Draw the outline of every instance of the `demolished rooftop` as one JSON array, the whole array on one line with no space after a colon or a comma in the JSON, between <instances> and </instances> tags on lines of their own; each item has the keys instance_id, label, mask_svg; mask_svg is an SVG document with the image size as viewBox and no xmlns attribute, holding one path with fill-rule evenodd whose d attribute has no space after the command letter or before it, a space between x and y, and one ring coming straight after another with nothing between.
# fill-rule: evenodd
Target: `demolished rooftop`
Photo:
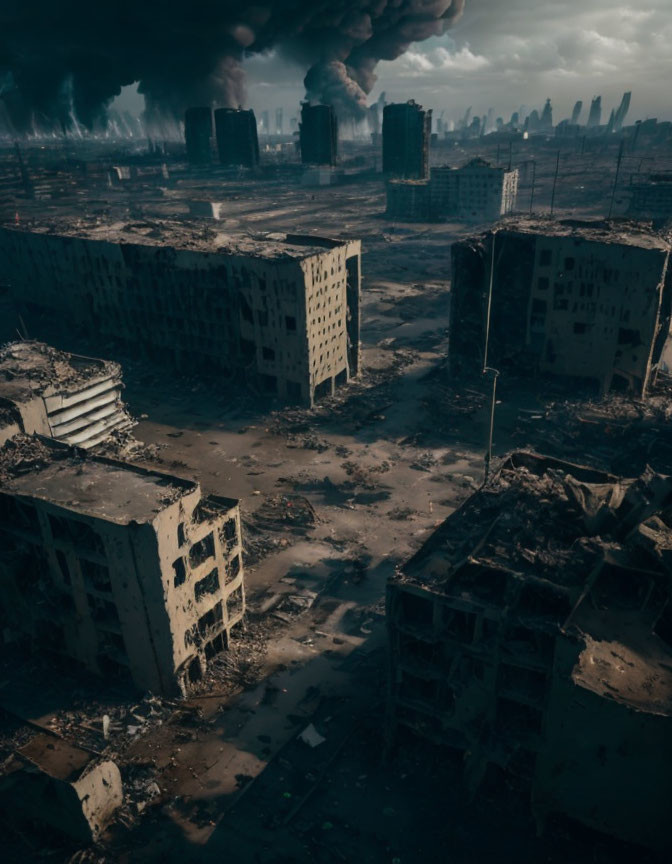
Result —
<instances>
[{"instance_id":1,"label":"demolished rooftop","mask_svg":"<svg viewBox=\"0 0 672 864\"><path fill-rule=\"evenodd\" d=\"M121 399L122 387L121 368L117 363L70 354L36 341L25 340L4 345L0 350L0 407L4 408L5 423L0 435L4 440L19 431L29 434L37 433L52 437L65 443L85 448L90 448L108 439L111 434L130 429L133 423Z\"/></svg>"},{"instance_id":2,"label":"demolished rooftop","mask_svg":"<svg viewBox=\"0 0 672 864\"><path fill-rule=\"evenodd\" d=\"M535 812L539 820L559 811L603 831L662 850L670 844L661 809L672 802L672 782L666 767L672 754L672 478L649 471L637 479L623 480L602 472L527 453L511 455L497 475L442 524L388 586L388 623L392 648L391 721L447 746L466 751L466 780L475 787L490 763L528 778ZM659 792L653 805L648 786Z\"/></svg>"}]
</instances>

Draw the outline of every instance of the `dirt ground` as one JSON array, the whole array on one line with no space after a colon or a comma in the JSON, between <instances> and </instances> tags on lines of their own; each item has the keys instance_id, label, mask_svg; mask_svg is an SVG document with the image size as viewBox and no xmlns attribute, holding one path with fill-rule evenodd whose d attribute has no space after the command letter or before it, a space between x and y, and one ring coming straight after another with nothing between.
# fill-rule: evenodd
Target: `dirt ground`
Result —
<instances>
[{"instance_id":1,"label":"dirt ground","mask_svg":"<svg viewBox=\"0 0 672 864\"><path fill-rule=\"evenodd\" d=\"M94 718L88 744L113 753L121 764L129 799L120 818L94 849L78 851L6 827L11 861L42 851L50 861L221 861L266 864L329 862L412 864L439 862L611 862L645 856L573 826L553 824L540 836L529 812L527 792L502 776L489 776L480 795L470 802L461 788L459 758L408 739L385 748L385 586L387 578L482 481L489 406L489 381L452 382L445 371L450 293L450 243L474 230L466 225L401 225L383 220L384 192L380 179L311 191L273 176L243 185L240 180L183 181L163 195L148 194L133 204L145 217L182 214L185 201L204 188L227 205L222 230L316 231L326 235L359 237L363 242L362 341L364 370L357 381L311 411L258 403L250 394L218 387L216 380L176 379L123 354L117 346L50 333L55 345L123 361L128 407L139 420L134 435L148 446L137 455L143 463L200 480L205 491L240 498L245 527L248 622L229 658L223 658L199 693L179 706L146 700L133 711L124 688L100 690L95 682L82 683L81 711L111 714L115 723L111 741L102 741ZM7 736L26 733L14 715L78 736L69 679L44 689L42 703L23 704L10 693L16 668L0 688ZM521 391L502 381L494 441L497 456L535 440L519 423L521 412L543 412L556 392ZM546 152L537 175L539 203L546 206L556 158ZM604 206L604 167L590 175L603 196L580 190L586 215ZM6 303L2 327L8 339L18 324ZM109 199L108 215L124 211L126 199ZM566 208L572 192L564 185L558 203ZM298 737L306 730L315 747Z\"/></svg>"}]
</instances>

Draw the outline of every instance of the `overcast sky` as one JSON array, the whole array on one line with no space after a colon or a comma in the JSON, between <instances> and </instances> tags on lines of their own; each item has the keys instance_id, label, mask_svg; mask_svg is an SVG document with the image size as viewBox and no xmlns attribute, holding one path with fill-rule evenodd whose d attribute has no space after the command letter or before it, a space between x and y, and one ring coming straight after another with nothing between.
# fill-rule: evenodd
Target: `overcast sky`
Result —
<instances>
[{"instance_id":1,"label":"overcast sky","mask_svg":"<svg viewBox=\"0 0 672 864\"><path fill-rule=\"evenodd\" d=\"M634 91L629 121L650 116L672 120L672 0L636 0L626 3L615 0L467 0L464 16L448 34L411 47L404 57L378 65L378 81L372 100L384 89L390 102L412 98L455 120L471 105L475 113L485 114L491 106L506 119L521 106L541 107L546 97L552 98L555 123L568 115L575 100L583 99L585 112L592 96L602 94L604 120L625 89ZM281 104L288 114L294 114L304 92L301 85L304 70L287 62L279 53L246 61L248 76L248 103L258 112Z\"/></svg>"}]
</instances>

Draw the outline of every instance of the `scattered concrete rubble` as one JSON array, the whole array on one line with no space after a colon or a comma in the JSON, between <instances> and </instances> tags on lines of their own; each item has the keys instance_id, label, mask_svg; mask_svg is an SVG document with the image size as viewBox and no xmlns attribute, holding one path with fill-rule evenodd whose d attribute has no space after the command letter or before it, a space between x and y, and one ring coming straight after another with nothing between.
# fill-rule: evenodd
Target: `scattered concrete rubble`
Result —
<instances>
[{"instance_id":1,"label":"scattered concrete rubble","mask_svg":"<svg viewBox=\"0 0 672 864\"><path fill-rule=\"evenodd\" d=\"M46 734L40 734L16 750L12 758L4 764L0 780L0 796L4 813L20 819L46 824L79 842L87 843L97 839L122 803L123 797L121 774L114 761L97 759L84 749Z\"/></svg>"},{"instance_id":2,"label":"scattered concrete rubble","mask_svg":"<svg viewBox=\"0 0 672 864\"><path fill-rule=\"evenodd\" d=\"M465 783L476 790L489 764L497 765L529 781L533 810L541 824L552 813L563 813L607 833L660 850L671 848L666 819L672 797L672 783L667 765L672 755L672 533L670 529L672 478L647 470L637 479L624 480L590 468L521 452L511 455L494 478L445 521L388 585L387 610L391 649L390 737L400 725L441 744L464 752Z\"/></svg>"}]
</instances>

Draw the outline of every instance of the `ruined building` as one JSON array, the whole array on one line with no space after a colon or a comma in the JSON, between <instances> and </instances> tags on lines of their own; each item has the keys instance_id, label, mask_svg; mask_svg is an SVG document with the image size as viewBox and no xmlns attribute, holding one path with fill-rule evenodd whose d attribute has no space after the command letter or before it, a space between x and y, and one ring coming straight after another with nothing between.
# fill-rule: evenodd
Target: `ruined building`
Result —
<instances>
[{"instance_id":1,"label":"ruined building","mask_svg":"<svg viewBox=\"0 0 672 864\"><path fill-rule=\"evenodd\" d=\"M311 236L274 234L258 239L185 228L183 224L158 221L152 225L64 226L55 234L53 224L0 228L0 256L4 261L4 276L25 315L31 319L31 333L43 326L37 312L96 336L103 335L120 340L157 362L227 380L236 375L256 392L279 396L282 400L310 404L359 373L360 244Z\"/></svg>"},{"instance_id":2,"label":"ruined building","mask_svg":"<svg viewBox=\"0 0 672 864\"><path fill-rule=\"evenodd\" d=\"M184 121L187 158L188 162L193 165L209 165L212 161L211 143L213 136L213 120L211 107L193 107L186 110Z\"/></svg>"},{"instance_id":3,"label":"ruined building","mask_svg":"<svg viewBox=\"0 0 672 864\"><path fill-rule=\"evenodd\" d=\"M383 109L383 172L394 177L413 179L427 178L429 174L429 147L431 135L432 110L426 111L411 99L408 103L387 104Z\"/></svg>"},{"instance_id":4,"label":"ruined building","mask_svg":"<svg viewBox=\"0 0 672 864\"><path fill-rule=\"evenodd\" d=\"M672 300L672 271L669 260L670 247L666 238L635 223L524 220L506 222L493 232L454 244L451 307L450 363L454 373L480 370L483 364L488 308L491 295L488 364L502 371L509 369L528 375L542 373L592 381L601 393L616 391L642 395L659 360L669 331ZM493 277L490 295L490 273Z\"/></svg>"},{"instance_id":5,"label":"ruined building","mask_svg":"<svg viewBox=\"0 0 672 864\"><path fill-rule=\"evenodd\" d=\"M121 399L123 386L120 366L115 363L61 352L36 341L22 341L5 345L0 350L0 444L18 432L48 436L65 443L87 449L108 440L112 434L130 429L133 423Z\"/></svg>"},{"instance_id":6,"label":"ruined building","mask_svg":"<svg viewBox=\"0 0 672 864\"><path fill-rule=\"evenodd\" d=\"M313 104L303 102L301 108L301 120L299 125L301 158L302 164L335 166L337 162L338 146L338 123L333 105Z\"/></svg>"},{"instance_id":7,"label":"ruined building","mask_svg":"<svg viewBox=\"0 0 672 864\"><path fill-rule=\"evenodd\" d=\"M391 218L422 221L435 220L455 220L471 222L491 222L513 212L516 203L519 176L518 171L496 166L480 158L475 158L459 168L440 166L431 168L430 180L412 180L390 179L386 183L387 199L386 215Z\"/></svg>"},{"instance_id":8,"label":"ruined building","mask_svg":"<svg viewBox=\"0 0 672 864\"><path fill-rule=\"evenodd\" d=\"M214 111L216 138L220 164L228 166L240 166L252 168L259 164L259 149L256 118L252 110L221 108Z\"/></svg>"},{"instance_id":9,"label":"ruined building","mask_svg":"<svg viewBox=\"0 0 672 864\"><path fill-rule=\"evenodd\" d=\"M5 628L27 636L41 649L69 656L98 674L128 673L140 689L178 695L204 673L208 659L227 647L233 627L243 619L245 601L238 501L219 497L204 498L197 483L111 459L91 456L45 439L16 436L0 450L0 610Z\"/></svg>"},{"instance_id":10,"label":"ruined building","mask_svg":"<svg viewBox=\"0 0 672 864\"><path fill-rule=\"evenodd\" d=\"M387 609L391 666L389 716L391 741L401 726L462 755L466 784L474 791L491 765L512 773L530 785L532 807L541 826L549 814L564 814L603 832L662 851L670 849L669 815L672 802L672 615L671 569L672 478L648 472L636 480L621 480L601 472L521 452L510 457L497 475L447 519L388 584Z\"/></svg>"},{"instance_id":11,"label":"ruined building","mask_svg":"<svg viewBox=\"0 0 672 864\"><path fill-rule=\"evenodd\" d=\"M630 199L628 207L628 215L638 219L650 219L657 223L663 223L672 222L672 171L663 173L653 173L642 177L637 175L631 182L629 188Z\"/></svg>"}]
</instances>

